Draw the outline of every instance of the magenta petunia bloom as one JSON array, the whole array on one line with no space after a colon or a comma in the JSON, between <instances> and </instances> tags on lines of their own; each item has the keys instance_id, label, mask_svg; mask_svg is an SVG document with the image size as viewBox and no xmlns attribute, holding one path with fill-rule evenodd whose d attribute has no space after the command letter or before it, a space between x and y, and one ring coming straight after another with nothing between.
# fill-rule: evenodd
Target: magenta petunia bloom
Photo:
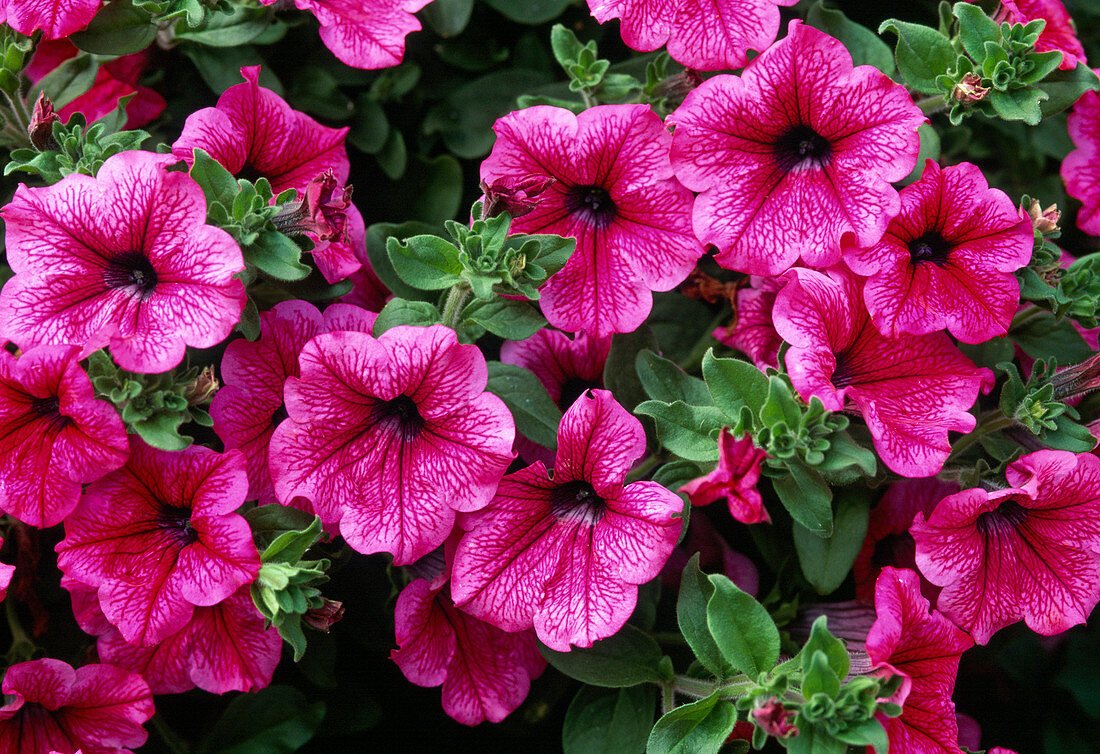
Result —
<instances>
[{"instance_id":1,"label":"magenta petunia bloom","mask_svg":"<svg viewBox=\"0 0 1100 754\"><path fill-rule=\"evenodd\" d=\"M293 109L276 93L259 85L259 65L240 69L246 82L229 87L219 98L216 107L203 108L188 116L180 136L172 145L173 155L192 164L194 148L201 148L236 177L254 181L261 177L267 178L276 194L294 188L302 199L310 182L330 170L340 185L347 183L350 167L344 142L348 128L334 129L323 126L307 115ZM365 226L361 215L353 203L346 208L348 240L321 241L316 234L307 234L316 244L311 254L328 282L341 281L360 267L357 250L365 257Z\"/></svg>"},{"instance_id":2,"label":"magenta petunia bloom","mask_svg":"<svg viewBox=\"0 0 1100 754\"><path fill-rule=\"evenodd\" d=\"M57 545L58 565L68 578L96 588L103 613L129 643L151 646L171 636L190 621L197 606L214 606L254 579L259 571L259 558L246 520L234 512L244 502L247 484L243 455L235 451L220 454L196 445L176 453L156 450L133 438L128 462L123 468L90 485L75 511L65 520L65 538Z\"/></svg>"},{"instance_id":3,"label":"magenta petunia bloom","mask_svg":"<svg viewBox=\"0 0 1100 754\"><path fill-rule=\"evenodd\" d=\"M780 26L779 6L793 6L798 0L587 0L592 14L601 24L615 17L621 19L621 32L624 42L634 50L649 52L666 45L670 56L687 67L702 70L740 69L747 61L749 50L763 51L774 42Z\"/></svg>"},{"instance_id":4,"label":"magenta petunia bloom","mask_svg":"<svg viewBox=\"0 0 1100 754\"><path fill-rule=\"evenodd\" d=\"M406 586L398 597L395 609L395 632L398 649L391 651L391 657L409 681L424 687L442 686L442 705L445 712L460 723L472 726L485 721L500 722L519 706L527 696L531 680L538 677L547 665L537 648L532 630L509 633L454 608L444 575L431 580L416 579Z\"/></svg>"},{"instance_id":5,"label":"magenta petunia bloom","mask_svg":"<svg viewBox=\"0 0 1100 754\"><path fill-rule=\"evenodd\" d=\"M1072 70L1080 63L1086 63L1085 51L1077 36L1077 32L1072 18L1060 0L1003 0L995 18L999 22L1026 24L1033 20L1042 19L1046 24L1035 46L1037 52L1058 51L1064 56L1058 67L1063 70Z\"/></svg>"},{"instance_id":6,"label":"magenta petunia bloom","mask_svg":"<svg viewBox=\"0 0 1100 754\"><path fill-rule=\"evenodd\" d=\"M557 651L568 651L572 643L583 648L618 631L635 609L638 587L657 576L677 541L683 504L677 495L652 480L623 485L628 470L646 449L642 424L616 403L608 391L596 390L583 394L564 416L558 433L558 449L552 481L540 462L505 477L488 508L463 520L465 532L455 552L451 591L457 606L468 613L510 632L534 628L540 641Z\"/></svg>"},{"instance_id":7,"label":"magenta petunia bloom","mask_svg":"<svg viewBox=\"0 0 1100 754\"><path fill-rule=\"evenodd\" d=\"M0 510L30 525L44 527L59 523L77 506L82 486L124 465L129 451L125 428L114 407L107 402L95 399L91 383L79 365L76 346L39 346L24 353L18 359L0 348Z\"/></svg>"},{"instance_id":8,"label":"magenta petunia bloom","mask_svg":"<svg viewBox=\"0 0 1100 754\"><path fill-rule=\"evenodd\" d=\"M946 328L955 338L967 343L979 343L1005 334L1019 304L1019 285L1013 273L1030 262L1034 240L1032 221L1003 191L991 189L977 165L963 163L943 169L929 159L921 178L901 191L901 210L878 243L867 248L844 248L844 260L853 271L867 278L863 296L874 324L887 337L904 333L925 334Z\"/></svg>"},{"instance_id":9,"label":"magenta petunia bloom","mask_svg":"<svg viewBox=\"0 0 1100 754\"><path fill-rule=\"evenodd\" d=\"M487 184L506 179L553 178L555 182L539 194L537 207L511 223L514 232L551 233L577 238L576 249L565 266L541 288L543 312L553 326L572 332L584 331L596 338L634 330L647 318L652 306L652 291L668 291L688 277L703 249L692 234L690 218L692 194L673 178L669 155L671 137L662 121L647 105L607 105L591 108L578 115L561 108L537 106L510 113L494 124L497 140L489 157L482 163L481 178Z\"/></svg>"},{"instance_id":10,"label":"magenta petunia bloom","mask_svg":"<svg viewBox=\"0 0 1100 754\"><path fill-rule=\"evenodd\" d=\"M127 643L117 629L108 622L102 612L94 589L68 579L61 584L72 592L74 612L78 622L86 632L99 635L97 648L100 660L140 674L148 683L153 694L180 693L196 687L212 693L257 690L268 686L281 655L282 639L274 626L265 628L263 616L255 609L247 586L241 587L224 601L209 607L196 607L193 616L184 627L157 644L146 647Z\"/></svg>"},{"instance_id":11,"label":"magenta petunia bloom","mask_svg":"<svg viewBox=\"0 0 1100 754\"><path fill-rule=\"evenodd\" d=\"M169 156L129 150L106 159L96 178L73 173L52 186L32 188L20 184L11 203L3 209L8 262L16 274L0 291L0 333L25 349L45 345L80 345L83 354L108 345L118 366L134 372L163 372L179 364L187 346L210 347L225 339L239 319L245 303L244 286L232 276L245 268L239 247L227 232L206 224L206 202L199 185L184 173L165 170L177 160Z\"/></svg>"},{"instance_id":12,"label":"magenta petunia bloom","mask_svg":"<svg viewBox=\"0 0 1100 754\"><path fill-rule=\"evenodd\" d=\"M154 702L148 685L140 675L106 664L91 664L75 669L60 660L44 658L10 666L4 674L2 688L7 704L0 708L0 754L36 754L54 751L69 754L81 750L87 754L126 754L145 743L148 733L141 727L154 713Z\"/></svg>"},{"instance_id":13,"label":"magenta petunia bloom","mask_svg":"<svg viewBox=\"0 0 1100 754\"><path fill-rule=\"evenodd\" d=\"M866 537L853 565L853 572L857 598L870 601L874 598L875 584L882 569L888 566L916 571L915 544L909 529L918 511L928 516L942 499L959 491L959 484L932 478L903 479L893 483L870 513ZM939 588L921 578L921 592L930 602L934 602L939 593Z\"/></svg>"},{"instance_id":14,"label":"magenta petunia bloom","mask_svg":"<svg viewBox=\"0 0 1100 754\"><path fill-rule=\"evenodd\" d=\"M774 327L772 314L775 298L783 284L779 278L752 276L749 287L743 288L737 292L734 319L730 326L716 329L712 335L722 343L747 355L761 371L778 366L778 352L782 342Z\"/></svg>"},{"instance_id":15,"label":"magenta petunia bloom","mask_svg":"<svg viewBox=\"0 0 1100 754\"><path fill-rule=\"evenodd\" d=\"M990 492L980 488L965 490L944 499L927 519L919 514L910 530L916 542L916 563L925 577L943 589L936 603L940 610L984 645L999 629L1023 619L1032 631L1051 636L1085 621L1100 598L1100 459L1093 455L1041 449L1009 464L1006 475L1011 488Z\"/></svg>"},{"instance_id":16,"label":"magenta petunia bloom","mask_svg":"<svg viewBox=\"0 0 1100 754\"><path fill-rule=\"evenodd\" d=\"M56 0L5 0L0 8L5 16L0 19L19 32L31 37L37 30L42 30L44 39L49 40L61 39L85 28L91 21L101 6L100 0L67 0L63 3Z\"/></svg>"},{"instance_id":17,"label":"magenta petunia bloom","mask_svg":"<svg viewBox=\"0 0 1100 754\"><path fill-rule=\"evenodd\" d=\"M735 439L728 428L723 428L718 439L719 458L717 467L707 475L691 481L679 488L679 492L687 494L692 505L697 506L707 505L721 498L726 498L731 515L740 522L747 524L770 522L770 518L762 502L762 498L756 487L760 477L762 462L768 457L766 452L756 447L750 434Z\"/></svg>"},{"instance_id":18,"label":"magenta petunia bloom","mask_svg":"<svg viewBox=\"0 0 1100 754\"><path fill-rule=\"evenodd\" d=\"M62 122L68 122L72 114L80 111L90 123L115 111L120 98L133 95L125 108L127 115L125 129L136 129L155 120L166 107L165 99L152 88L140 85L139 81L153 56L147 49L100 64L92 87L59 110L58 114ZM66 39L40 42L35 48L34 54L24 72L32 82L36 82L79 53L78 48Z\"/></svg>"},{"instance_id":19,"label":"magenta petunia bloom","mask_svg":"<svg viewBox=\"0 0 1100 754\"><path fill-rule=\"evenodd\" d=\"M903 706L902 716L896 718L878 717L886 729L891 751L931 754L955 754L958 750L958 730L952 697L961 654L974 645L973 640L939 612L931 611L928 600L921 595L918 574L905 569L885 568L877 580L875 590L876 620L867 636L866 651L880 673L903 675L904 681L899 693L890 700Z\"/></svg>"},{"instance_id":20,"label":"magenta petunia bloom","mask_svg":"<svg viewBox=\"0 0 1100 754\"><path fill-rule=\"evenodd\" d=\"M398 65L402 60L405 49L405 36L422 28L414 14L432 0L295 0L296 8L312 13L320 24L320 38L327 48L339 59L351 67L363 69L377 69ZM259 0L264 5L273 5L278 0Z\"/></svg>"},{"instance_id":21,"label":"magenta petunia bloom","mask_svg":"<svg viewBox=\"0 0 1100 754\"><path fill-rule=\"evenodd\" d=\"M1100 92L1087 91L1076 102L1068 118L1068 131L1077 148L1066 156L1061 167L1061 175L1066 184L1068 193L1082 202L1082 206L1077 215L1077 224L1084 232L1100 237Z\"/></svg>"},{"instance_id":22,"label":"magenta petunia bloom","mask_svg":"<svg viewBox=\"0 0 1100 754\"><path fill-rule=\"evenodd\" d=\"M15 566L3 563L0 563L0 602L6 597L6 592L15 571ZM4 543L0 538L0 547Z\"/></svg>"},{"instance_id":23,"label":"magenta petunia bloom","mask_svg":"<svg viewBox=\"0 0 1100 754\"><path fill-rule=\"evenodd\" d=\"M298 355L311 338L323 332L346 330L370 333L376 315L349 304L333 304L323 314L313 305L303 301L293 300L277 304L273 310L260 314L261 337L254 342L243 339L235 340L226 347L221 366L224 386L215 396L210 409L215 431L227 449L239 449L244 453L247 463L249 486L248 499L267 504L276 500L269 470L268 448L274 428L287 416L283 410L283 386L286 378L299 376Z\"/></svg>"},{"instance_id":24,"label":"magenta petunia bloom","mask_svg":"<svg viewBox=\"0 0 1100 754\"><path fill-rule=\"evenodd\" d=\"M792 20L788 36L754 59L740 76L715 75L693 91L667 121L676 126L671 156L676 175L688 188L700 192L693 207L693 227L699 239L718 248L717 262L728 269L763 275L779 274L801 259L808 266L829 267L840 259L842 239L850 239L860 247L877 243L900 206L897 191L889 184L911 173L920 147L916 129L926 120L905 89L871 66L852 67L850 55L840 42L811 27Z\"/></svg>"},{"instance_id":25,"label":"magenta petunia bloom","mask_svg":"<svg viewBox=\"0 0 1100 754\"><path fill-rule=\"evenodd\" d=\"M980 390L989 391L994 379L989 369L975 367L942 332L919 336L906 334L890 339L878 333L864 307L860 281L849 273L837 269L827 274L797 267L788 274L788 281L777 297L774 308L775 329L791 345L785 360L794 387L805 400L816 395L828 410L841 411L850 397L866 422L879 455L887 466L903 476L919 477L937 474L950 453L949 431L970 432L977 422L969 411Z\"/></svg>"},{"instance_id":26,"label":"magenta petunia bloom","mask_svg":"<svg viewBox=\"0 0 1100 754\"><path fill-rule=\"evenodd\" d=\"M395 326L376 339L367 334L347 331L317 335L300 354L300 378L288 377L284 391L289 418L277 427L270 444L270 467L278 500L285 503L297 496L306 498L325 521L340 521L340 533L359 553L391 552L397 565L409 564L441 545L453 528L456 512L472 512L487 505L513 456L514 422L505 404L486 390L488 368L480 351L474 345L459 345L454 331L440 325L429 327Z\"/></svg>"}]
</instances>

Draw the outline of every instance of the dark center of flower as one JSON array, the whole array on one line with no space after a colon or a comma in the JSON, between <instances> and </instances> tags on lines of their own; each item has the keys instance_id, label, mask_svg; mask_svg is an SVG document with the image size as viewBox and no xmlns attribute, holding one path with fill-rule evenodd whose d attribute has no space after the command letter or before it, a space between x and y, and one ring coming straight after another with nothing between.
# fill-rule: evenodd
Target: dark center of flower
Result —
<instances>
[{"instance_id":1,"label":"dark center of flower","mask_svg":"<svg viewBox=\"0 0 1100 754\"><path fill-rule=\"evenodd\" d=\"M198 540L198 535L190 523L192 509L182 506L162 505L158 522L160 527L177 535L185 544L193 542Z\"/></svg>"},{"instance_id":2,"label":"dark center of flower","mask_svg":"<svg viewBox=\"0 0 1100 754\"><path fill-rule=\"evenodd\" d=\"M260 177L267 177L262 173L248 160L237 173L235 177L255 183Z\"/></svg>"},{"instance_id":3,"label":"dark center of flower","mask_svg":"<svg viewBox=\"0 0 1100 754\"><path fill-rule=\"evenodd\" d=\"M128 289L143 300L148 299L153 293L158 281L158 277L156 271L146 256L139 252L126 252L113 258L105 268L103 274L105 284L110 288L114 289L123 288Z\"/></svg>"},{"instance_id":4,"label":"dark center of flower","mask_svg":"<svg viewBox=\"0 0 1100 754\"><path fill-rule=\"evenodd\" d=\"M807 125L799 125L790 129L777 140L774 147L774 156L779 168L785 172L792 172L810 169L819 169L827 166L831 160L832 148L828 140Z\"/></svg>"},{"instance_id":5,"label":"dark center of flower","mask_svg":"<svg viewBox=\"0 0 1100 754\"><path fill-rule=\"evenodd\" d=\"M909 248L912 263L930 262L942 267L946 264L952 247L940 234L934 231L929 231L909 243Z\"/></svg>"},{"instance_id":6,"label":"dark center of flower","mask_svg":"<svg viewBox=\"0 0 1100 754\"><path fill-rule=\"evenodd\" d=\"M277 426L289 417L288 413L284 405L280 405L279 407L272 416L271 421L272 426Z\"/></svg>"},{"instance_id":7,"label":"dark center of flower","mask_svg":"<svg viewBox=\"0 0 1100 754\"><path fill-rule=\"evenodd\" d=\"M854 384L856 377L846 353L843 351L835 355L836 367L831 377L831 382L835 388L839 389Z\"/></svg>"},{"instance_id":8,"label":"dark center of flower","mask_svg":"<svg viewBox=\"0 0 1100 754\"><path fill-rule=\"evenodd\" d=\"M595 525L601 519L606 506L605 502L588 482L578 480L565 483L556 487L552 493L551 502L551 512L557 520L572 521L577 521L591 525Z\"/></svg>"},{"instance_id":9,"label":"dark center of flower","mask_svg":"<svg viewBox=\"0 0 1100 754\"><path fill-rule=\"evenodd\" d=\"M591 381L582 378L578 376L571 376L562 384L558 405L559 409L564 412L573 405L580 396L590 389L603 387Z\"/></svg>"},{"instance_id":10,"label":"dark center of flower","mask_svg":"<svg viewBox=\"0 0 1100 754\"><path fill-rule=\"evenodd\" d=\"M407 442L418 437L425 423L414 401L408 396L403 394L387 401L378 401L372 412L372 421L387 428L400 433L401 437Z\"/></svg>"},{"instance_id":11,"label":"dark center of flower","mask_svg":"<svg viewBox=\"0 0 1100 754\"><path fill-rule=\"evenodd\" d=\"M42 398L36 398L31 401L31 410L37 415L43 417L52 417L60 413L59 397L55 396L49 396Z\"/></svg>"},{"instance_id":12,"label":"dark center of flower","mask_svg":"<svg viewBox=\"0 0 1100 754\"><path fill-rule=\"evenodd\" d=\"M579 185L569 188L566 194L566 208L573 214L579 216L586 222L598 228L606 227L615 219L616 207L608 191L601 186L589 185Z\"/></svg>"},{"instance_id":13,"label":"dark center of flower","mask_svg":"<svg viewBox=\"0 0 1100 754\"><path fill-rule=\"evenodd\" d=\"M1027 519L1027 509L1010 497L999 504L996 509L984 512L977 517L976 526L979 533L984 536L1011 528L1015 529Z\"/></svg>"}]
</instances>

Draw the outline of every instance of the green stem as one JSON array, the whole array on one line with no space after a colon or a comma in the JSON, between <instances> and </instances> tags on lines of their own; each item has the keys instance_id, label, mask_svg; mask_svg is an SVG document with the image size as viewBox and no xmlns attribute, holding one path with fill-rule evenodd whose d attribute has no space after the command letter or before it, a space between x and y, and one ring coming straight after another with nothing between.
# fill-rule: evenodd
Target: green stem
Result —
<instances>
[{"instance_id":1,"label":"green stem","mask_svg":"<svg viewBox=\"0 0 1100 754\"><path fill-rule=\"evenodd\" d=\"M587 87L581 89L580 93L584 102L586 110L595 107L599 104L597 100Z\"/></svg>"},{"instance_id":2,"label":"green stem","mask_svg":"<svg viewBox=\"0 0 1100 754\"><path fill-rule=\"evenodd\" d=\"M952 450L948 460L956 457L966 450L984 435L1010 427L1016 423L1015 419L1003 415L1000 411L996 410L983 415L979 419L978 424L974 430L957 441Z\"/></svg>"},{"instance_id":3,"label":"green stem","mask_svg":"<svg viewBox=\"0 0 1100 754\"><path fill-rule=\"evenodd\" d=\"M676 706L675 701L675 688L673 684L669 683L665 683L661 685L661 702L662 716L673 710Z\"/></svg>"},{"instance_id":4,"label":"green stem","mask_svg":"<svg viewBox=\"0 0 1100 754\"><path fill-rule=\"evenodd\" d=\"M734 699L744 696L745 692L756 686L756 682L742 674L731 680L721 682L709 681L682 675L676 675L671 685L675 692L696 699L702 699L710 696L716 692L724 699Z\"/></svg>"},{"instance_id":5,"label":"green stem","mask_svg":"<svg viewBox=\"0 0 1100 754\"><path fill-rule=\"evenodd\" d=\"M679 362L679 366L686 372L691 373L700 368L704 355L716 342L712 334L713 330L730 316L730 311L725 305L708 325L703 333L693 346L690 352Z\"/></svg>"},{"instance_id":6,"label":"green stem","mask_svg":"<svg viewBox=\"0 0 1100 754\"><path fill-rule=\"evenodd\" d=\"M624 485L643 478L656 466L662 461L662 454L654 454L648 458L641 464L629 472L624 481Z\"/></svg>"},{"instance_id":7,"label":"green stem","mask_svg":"<svg viewBox=\"0 0 1100 754\"><path fill-rule=\"evenodd\" d=\"M167 724L159 713L155 713L149 721L151 727L163 741L167 749L173 754L189 754L190 750L190 746Z\"/></svg>"},{"instance_id":8,"label":"green stem","mask_svg":"<svg viewBox=\"0 0 1100 754\"><path fill-rule=\"evenodd\" d=\"M29 129L31 121L31 116L25 105L19 96L13 96L1 90L8 105L7 110L12 117L12 119L18 126L19 138L19 146L29 147L33 148L29 133Z\"/></svg>"},{"instance_id":9,"label":"green stem","mask_svg":"<svg viewBox=\"0 0 1100 754\"><path fill-rule=\"evenodd\" d=\"M948 103L946 99L943 95L933 95L917 100L915 103L920 110L926 115L930 115L944 110L948 107Z\"/></svg>"},{"instance_id":10,"label":"green stem","mask_svg":"<svg viewBox=\"0 0 1100 754\"><path fill-rule=\"evenodd\" d=\"M443 307L442 316L443 324L455 330L456 330L461 317L461 312L467 301L472 293L472 290L467 283L463 282L452 287L449 292Z\"/></svg>"},{"instance_id":11,"label":"green stem","mask_svg":"<svg viewBox=\"0 0 1100 754\"><path fill-rule=\"evenodd\" d=\"M33 646L33 642L23 627L16 612L13 598L5 600L5 609L7 624L12 636L11 646L13 650L19 643L26 643Z\"/></svg>"}]
</instances>

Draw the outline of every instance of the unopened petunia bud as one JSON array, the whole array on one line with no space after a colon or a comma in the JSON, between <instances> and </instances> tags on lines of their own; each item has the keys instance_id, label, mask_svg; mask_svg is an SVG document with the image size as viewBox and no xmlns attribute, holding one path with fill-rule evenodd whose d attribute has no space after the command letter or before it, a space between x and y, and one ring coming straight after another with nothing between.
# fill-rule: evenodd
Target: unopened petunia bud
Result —
<instances>
[{"instance_id":1,"label":"unopened petunia bud","mask_svg":"<svg viewBox=\"0 0 1100 754\"><path fill-rule=\"evenodd\" d=\"M974 73L966 73L954 88L952 96L955 100L968 103L981 101L989 93L989 88L981 85L981 77Z\"/></svg>"},{"instance_id":2,"label":"unopened petunia bud","mask_svg":"<svg viewBox=\"0 0 1100 754\"><path fill-rule=\"evenodd\" d=\"M311 628L327 633L333 624L337 622L343 617L344 609L342 602L331 600L324 598L322 606L308 611L301 618Z\"/></svg>"},{"instance_id":3,"label":"unopened petunia bud","mask_svg":"<svg viewBox=\"0 0 1100 754\"><path fill-rule=\"evenodd\" d=\"M792 724L793 713L785 708L778 699L773 697L766 703L751 712L754 722L768 734L780 738L798 735L798 728Z\"/></svg>"},{"instance_id":4,"label":"unopened petunia bud","mask_svg":"<svg viewBox=\"0 0 1100 754\"><path fill-rule=\"evenodd\" d=\"M509 177L499 179L489 184L482 180L480 187L485 197L481 219L488 219L507 212L515 219L531 212L539 205L538 197L555 182L554 178L543 176L533 176L517 180Z\"/></svg>"},{"instance_id":5,"label":"unopened petunia bud","mask_svg":"<svg viewBox=\"0 0 1100 754\"><path fill-rule=\"evenodd\" d=\"M29 137L34 148L41 152L48 151L55 145L52 134L53 123L60 121L55 111L52 102L43 91L39 96L34 106L31 121L28 130Z\"/></svg>"},{"instance_id":6,"label":"unopened petunia bud","mask_svg":"<svg viewBox=\"0 0 1100 754\"><path fill-rule=\"evenodd\" d=\"M303 198L296 202L288 204L272 221L280 231L288 235L314 233L320 241L347 241L347 211L351 206L352 186L341 186L331 169L317 175L305 188Z\"/></svg>"},{"instance_id":7,"label":"unopened petunia bud","mask_svg":"<svg viewBox=\"0 0 1100 754\"><path fill-rule=\"evenodd\" d=\"M1039 201L1033 199L1030 206L1027 211L1033 223L1034 229L1045 234L1051 233L1057 230L1061 214L1056 204L1052 204L1043 210Z\"/></svg>"},{"instance_id":8,"label":"unopened petunia bud","mask_svg":"<svg viewBox=\"0 0 1100 754\"><path fill-rule=\"evenodd\" d=\"M220 387L212 366L206 366L198 375L185 389L184 396L189 405L203 405L209 402Z\"/></svg>"},{"instance_id":9,"label":"unopened petunia bud","mask_svg":"<svg viewBox=\"0 0 1100 754\"><path fill-rule=\"evenodd\" d=\"M1054 389L1054 398L1061 400L1087 393L1100 388L1100 354L1097 354L1082 362L1057 372L1050 381Z\"/></svg>"}]
</instances>

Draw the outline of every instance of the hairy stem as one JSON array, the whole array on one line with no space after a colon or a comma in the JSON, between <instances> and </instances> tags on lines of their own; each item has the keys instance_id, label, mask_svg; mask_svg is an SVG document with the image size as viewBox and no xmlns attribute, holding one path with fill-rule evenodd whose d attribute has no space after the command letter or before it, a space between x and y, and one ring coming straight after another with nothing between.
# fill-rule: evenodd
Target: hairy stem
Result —
<instances>
[{"instance_id":1,"label":"hairy stem","mask_svg":"<svg viewBox=\"0 0 1100 754\"><path fill-rule=\"evenodd\" d=\"M455 330L456 330L461 317L461 312L472 292L472 290L467 283L463 282L455 285L451 288L445 301L442 313L443 324Z\"/></svg>"}]
</instances>

